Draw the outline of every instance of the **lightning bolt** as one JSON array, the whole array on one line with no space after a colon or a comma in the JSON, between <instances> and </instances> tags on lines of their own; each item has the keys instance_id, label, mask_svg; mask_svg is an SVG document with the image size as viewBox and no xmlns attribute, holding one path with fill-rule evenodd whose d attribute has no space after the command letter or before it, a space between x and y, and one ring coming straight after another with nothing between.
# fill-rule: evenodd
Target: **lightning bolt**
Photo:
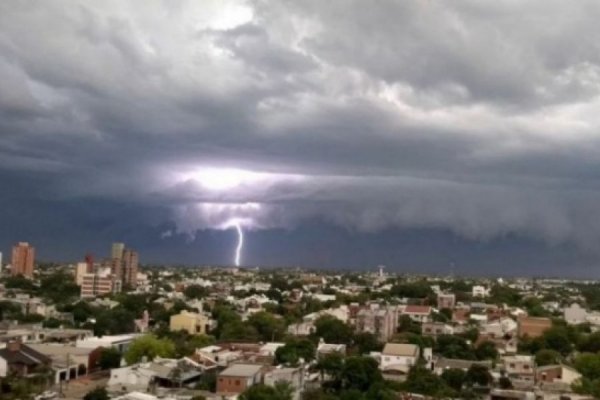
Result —
<instances>
[{"instance_id":1,"label":"lightning bolt","mask_svg":"<svg viewBox=\"0 0 600 400\"><path fill-rule=\"evenodd\" d=\"M238 237L238 241L235 252L235 258L234 260L235 266L240 266L241 256L241 252L243 248L244 241L244 237L242 228L240 223L236 221L234 225L237 231Z\"/></svg>"}]
</instances>

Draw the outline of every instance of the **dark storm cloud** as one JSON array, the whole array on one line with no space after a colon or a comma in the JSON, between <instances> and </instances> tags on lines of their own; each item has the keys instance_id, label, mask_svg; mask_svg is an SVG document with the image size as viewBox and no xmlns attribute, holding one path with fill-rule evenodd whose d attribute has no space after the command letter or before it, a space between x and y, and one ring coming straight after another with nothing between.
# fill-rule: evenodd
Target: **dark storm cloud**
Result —
<instances>
[{"instance_id":1,"label":"dark storm cloud","mask_svg":"<svg viewBox=\"0 0 600 400\"><path fill-rule=\"evenodd\" d=\"M0 173L21 186L4 199L5 211L25 199L47 199L57 206L99 201L136 208L133 226L144 220L154 226L177 224L164 232L214 228L236 212L253 219L257 228L292 227L315 218L360 231L374 232L393 227L445 229L472 239L487 239L515 233L551 243L570 242L590 249L600 238L599 160L600 31L595 27L600 5L588 0L577 7L559 1L521 2L503 1L488 4L479 2L383 1L374 2L320 1L148 2L143 8L134 2L57 2L0 4ZM259 185L242 185L224 193L207 190L194 175L195 170L208 167L246 169L270 175ZM232 204L217 215L205 204ZM259 203L260 209L240 210L245 203ZM119 227L127 223L126 213L119 215Z\"/></svg>"}]
</instances>

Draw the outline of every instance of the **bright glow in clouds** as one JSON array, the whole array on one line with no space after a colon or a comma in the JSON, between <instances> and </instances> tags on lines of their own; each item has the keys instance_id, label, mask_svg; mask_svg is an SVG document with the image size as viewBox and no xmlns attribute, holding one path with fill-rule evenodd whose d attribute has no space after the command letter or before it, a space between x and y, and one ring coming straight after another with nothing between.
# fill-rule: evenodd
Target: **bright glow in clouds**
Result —
<instances>
[{"instance_id":1,"label":"bright glow in clouds","mask_svg":"<svg viewBox=\"0 0 600 400\"><path fill-rule=\"evenodd\" d=\"M195 173L193 173L191 177L199 182L201 186L207 189L217 191L224 191L233 189L242 185L257 183L268 179L268 174L264 174L240 169L226 169L209 168L205 169L202 169Z\"/></svg>"},{"instance_id":2,"label":"bright glow in clouds","mask_svg":"<svg viewBox=\"0 0 600 400\"><path fill-rule=\"evenodd\" d=\"M189 170L183 173L179 173L173 177L173 179L186 181L190 180L198 183L200 187L209 191L220 192L232 191L242 189L249 194L254 193L274 183L293 182L299 182L305 180L307 176L295 174L287 174L264 172L259 172L235 168L200 167Z\"/></svg>"}]
</instances>

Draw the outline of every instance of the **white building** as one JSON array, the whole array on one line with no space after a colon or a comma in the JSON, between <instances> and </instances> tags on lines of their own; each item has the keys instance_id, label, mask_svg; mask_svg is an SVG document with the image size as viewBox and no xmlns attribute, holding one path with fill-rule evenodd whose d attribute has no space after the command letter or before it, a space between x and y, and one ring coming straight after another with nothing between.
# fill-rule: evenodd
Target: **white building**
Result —
<instances>
[{"instance_id":1,"label":"white building","mask_svg":"<svg viewBox=\"0 0 600 400\"><path fill-rule=\"evenodd\" d=\"M409 344L387 343L381 353L380 364L380 369L383 371L392 371L396 372L407 373L411 367L417 363L420 355L420 350L418 346L413 344Z\"/></svg>"},{"instance_id":2,"label":"white building","mask_svg":"<svg viewBox=\"0 0 600 400\"><path fill-rule=\"evenodd\" d=\"M489 296L489 289L488 289L484 286L480 285L476 285L472 287L472 296L475 297L485 297Z\"/></svg>"},{"instance_id":3,"label":"white building","mask_svg":"<svg viewBox=\"0 0 600 400\"><path fill-rule=\"evenodd\" d=\"M122 335L108 335L100 337L91 337L76 341L76 347L83 348L96 348L101 347L108 348L113 347L117 349L121 352L125 352L133 340L142 335L136 334L124 334Z\"/></svg>"},{"instance_id":4,"label":"white building","mask_svg":"<svg viewBox=\"0 0 600 400\"><path fill-rule=\"evenodd\" d=\"M578 304L574 302L571 306L567 307L563 310L564 318L567 323L573 325L581 324L586 322L587 311Z\"/></svg>"}]
</instances>

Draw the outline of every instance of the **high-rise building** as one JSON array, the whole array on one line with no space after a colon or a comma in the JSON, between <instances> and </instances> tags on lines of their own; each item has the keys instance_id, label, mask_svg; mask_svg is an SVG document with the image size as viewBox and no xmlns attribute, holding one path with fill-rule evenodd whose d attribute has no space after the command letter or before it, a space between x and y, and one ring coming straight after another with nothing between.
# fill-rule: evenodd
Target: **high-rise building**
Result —
<instances>
[{"instance_id":1,"label":"high-rise building","mask_svg":"<svg viewBox=\"0 0 600 400\"><path fill-rule=\"evenodd\" d=\"M33 277L34 262L35 256L35 249L29 243L25 242L21 242L14 246L12 250L11 271L11 275L22 275L29 278Z\"/></svg>"},{"instance_id":2,"label":"high-rise building","mask_svg":"<svg viewBox=\"0 0 600 400\"><path fill-rule=\"evenodd\" d=\"M124 285L128 285L134 288L137 284L137 280L138 264L139 260L137 252L131 249L126 249L123 251L122 268L122 280Z\"/></svg>"},{"instance_id":3,"label":"high-rise building","mask_svg":"<svg viewBox=\"0 0 600 400\"><path fill-rule=\"evenodd\" d=\"M111 254L111 258L114 259L122 259L123 257L123 253L125 248L125 244L123 243L116 242L112 244Z\"/></svg>"},{"instance_id":4,"label":"high-rise building","mask_svg":"<svg viewBox=\"0 0 600 400\"><path fill-rule=\"evenodd\" d=\"M113 293L117 293L121 291L121 280L115 278L111 273L110 269L103 270L99 270L92 273L84 273L81 277L81 298L88 298Z\"/></svg>"}]
</instances>

